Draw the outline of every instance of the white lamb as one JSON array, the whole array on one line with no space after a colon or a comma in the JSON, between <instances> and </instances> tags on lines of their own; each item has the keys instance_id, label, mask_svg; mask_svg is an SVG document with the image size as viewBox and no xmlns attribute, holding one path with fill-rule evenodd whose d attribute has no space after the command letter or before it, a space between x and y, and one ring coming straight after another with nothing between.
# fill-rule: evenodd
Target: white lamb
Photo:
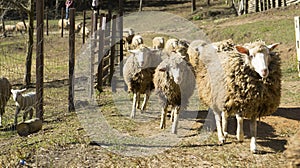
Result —
<instances>
[{"instance_id":1,"label":"white lamb","mask_svg":"<svg viewBox=\"0 0 300 168\"><path fill-rule=\"evenodd\" d=\"M16 108L14 124L17 125L17 118L20 111L23 110L25 111L23 116L23 120L24 122L27 116L28 112L30 113L30 119L32 118L33 114L33 108L35 108L36 102L36 93L34 92L27 93L25 94L21 94L27 90L25 89L19 90L15 90L11 89L11 92L13 96L13 99L16 103Z\"/></svg>"}]
</instances>

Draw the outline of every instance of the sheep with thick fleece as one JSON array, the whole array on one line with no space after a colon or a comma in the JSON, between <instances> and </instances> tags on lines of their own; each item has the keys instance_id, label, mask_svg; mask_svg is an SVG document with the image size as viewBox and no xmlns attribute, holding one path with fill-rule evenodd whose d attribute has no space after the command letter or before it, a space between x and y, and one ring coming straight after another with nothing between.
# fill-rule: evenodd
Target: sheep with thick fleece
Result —
<instances>
[{"instance_id":1,"label":"sheep with thick fleece","mask_svg":"<svg viewBox=\"0 0 300 168\"><path fill-rule=\"evenodd\" d=\"M124 80L128 87L128 91L133 93L133 103L132 107L131 118L134 118L136 114L136 108L140 108L140 94L145 94L144 99L144 101L141 108L141 111L144 111L145 109L150 96L151 91L154 89L153 80L152 82L154 71L157 66L161 61L161 52L154 50L144 46L142 46L138 49L129 51L134 54L129 56L124 65L123 70Z\"/></svg>"},{"instance_id":2,"label":"sheep with thick fleece","mask_svg":"<svg viewBox=\"0 0 300 168\"><path fill-rule=\"evenodd\" d=\"M170 104L172 110L171 115L172 113L171 119L173 120L172 127L172 133L176 134L178 125L179 115L181 111L187 107L189 98L191 97L194 91L195 85L195 81L194 74L192 68L189 63L184 60L182 54L173 52L170 56L163 60L158 66L155 71L153 79L154 86L157 93L161 101L162 105L162 109L160 127L162 129L166 127L166 121L167 109Z\"/></svg>"},{"instance_id":3,"label":"sheep with thick fleece","mask_svg":"<svg viewBox=\"0 0 300 168\"><path fill-rule=\"evenodd\" d=\"M251 43L244 44L243 46L235 46L237 51L219 52L212 46L201 40L197 40L192 42L188 50L190 61L195 70L198 89L200 99L214 111L216 121L219 143L224 144L227 133L227 117L230 115L236 115L237 121L237 139L242 142L244 138L243 125L243 117L250 118L250 132L251 138L250 149L253 153L257 152L256 142L257 118L269 115L276 111L280 103L281 91L281 80L280 59L278 54L272 51L278 44L267 45L262 41L258 41Z\"/></svg>"},{"instance_id":4,"label":"sheep with thick fleece","mask_svg":"<svg viewBox=\"0 0 300 168\"><path fill-rule=\"evenodd\" d=\"M155 49L163 49L164 47L164 38L162 37L154 37L152 41L152 45L153 43L152 47Z\"/></svg>"},{"instance_id":5,"label":"sheep with thick fleece","mask_svg":"<svg viewBox=\"0 0 300 168\"><path fill-rule=\"evenodd\" d=\"M133 49L137 49L140 45L144 44L144 43L143 39L141 35L135 35L132 39L131 48Z\"/></svg>"},{"instance_id":6,"label":"sheep with thick fleece","mask_svg":"<svg viewBox=\"0 0 300 168\"><path fill-rule=\"evenodd\" d=\"M11 91L11 85L7 78L3 77L1 77L0 80L0 126L2 126L2 117L5 112L5 107L11 95L10 89Z\"/></svg>"},{"instance_id":7,"label":"sheep with thick fleece","mask_svg":"<svg viewBox=\"0 0 300 168\"><path fill-rule=\"evenodd\" d=\"M23 93L27 90L26 89L18 90L11 89L11 92L13 96L13 100L14 100L16 104L16 108L14 124L17 125L17 118L20 111L23 110L25 111L23 115L23 120L24 122L27 116L28 112L30 113L30 119L32 118L33 114L33 108L35 108L36 102L36 93L34 92L27 93L25 94L21 94Z\"/></svg>"},{"instance_id":8,"label":"sheep with thick fleece","mask_svg":"<svg viewBox=\"0 0 300 168\"><path fill-rule=\"evenodd\" d=\"M29 28L29 23L25 23L24 25L24 22L20 22L16 23L16 31L20 32L22 35L22 33L27 31Z\"/></svg>"}]
</instances>

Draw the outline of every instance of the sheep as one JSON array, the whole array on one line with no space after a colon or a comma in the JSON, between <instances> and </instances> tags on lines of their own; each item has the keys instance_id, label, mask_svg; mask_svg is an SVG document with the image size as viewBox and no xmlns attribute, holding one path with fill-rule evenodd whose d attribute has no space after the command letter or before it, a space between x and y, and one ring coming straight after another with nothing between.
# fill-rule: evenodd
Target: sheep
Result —
<instances>
[{"instance_id":1,"label":"sheep","mask_svg":"<svg viewBox=\"0 0 300 168\"><path fill-rule=\"evenodd\" d=\"M29 26L29 24L27 23L24 24L24 22L20 22L16 23L16 31L20 32L22 35L23 31L26 32L28 30Z\"/></svg>"},{"instance_id":2,"label":"sheep","mask_svg":"<svg viewBox=\"0 0 300 168\"><path fill-rule=\"evenodd\" d=\"M34 92L28 92L30 93L22 94L22 93L26 91L26 87L25 89L19 90L10 89L13 96L13 100L15 101L16 105L16 109L15 116L14 125L17 125L17 117L21 109L25 111L23 115L23 122L24 122L27 116L28 112L30 113L30 119L32 118L33 114L33 108L35 108L36 102L36 93Z\"/></svg>"},{"instance_id":3,"label":"sheep","mask_svg":"<svg viewBox=\"0 0 300 168\"><path fill-rule=\"evenodd\" d=\"M287 147L287 151L286 149L285 153L290 163L289 164L290 167L295 167L295 168L300 166L300 128L296 133L289 141Z\"/></svg>"},{"instance_id":4,"label":"sheep","mask_svg":"<svg viewBox=\"0 0 300 168\"><path fill-rule=\"evenodd\" d=\"M281 75L279 54L272 52L279 44L266 45L263 41L258 41L251 43L244 44L243 46L235 46L236 50L229 52L218 52L215 48L200 40L193 41L188 50L190 61L195 70L198 92L200 99L214 111L216 121L219 143L224 144L227 133L227 117L230 115L236 115L237 123L237 137L238 141L243 141L244 137L243 126L243 117L251 119L250 126L251 141L250 144L250 152L257 153L256 141L257 119L258 118L272 114L279 106L281 94Z\"/></svg>"},{"instance_id":5,"label":"sheep","mask_svg":"<svg viewBox=\"0 0 300 168\"><path fill-rule=\"evenodd\" d=\"M10 91L12 86L11 85L8 79L4 77L1 77L0 80L0 128L2 125L2 117L5 112L5 107L11 95L11 92Z\"/></svg>"},{"instance_id":6,"label":"sheep","mask_svg":"<svg viewBox=\"0 0 300 168\"><path fill-rule=\"evenodd\" d=\"M66 19L59 19L58 24L59 29L61 29L62 27L62 21L63 23L63 28L66 29L68 30L70 25L70 21ZM79 23L75 23L75 32L78 33L82 27L83 25L83 23L81 22L77 22Z\"/></svg>"},{"instance_id":7,"label":"sheep","mask_svg":"<svg viewBox=\"0 0 300 168\"><path fill-rule=\"evenodd\" d=\"M181 39L170 38L172 39L168 39L165 46L164 51L165 52L167 52L170 56L170 53L174 52L178 52L182 54L180 55L183 55L186 61L189 61L189 57L187 53L187 50L189 46L189 42L185 40Z\"/></svg>"},{"instance_id":8,"label":"sheep","mask_svg":"<svg viewBox=\"0 0 300 168\"><path fill-rule=\"evenodd\" d=\"M235 47L234 48L235 44L232 39L228 39L226 40L220 41L212 43L213 47L218 51L216 52L229 51L234 51Z\"/></svg>"},{"instance_id":9,"label":"sheep","mask_svg":"<svg viewBox=\"0 0 300 168\"><path fill-rule=\"evenodd\" d=\"M89 29L86 27L85 28L85 36L88 37L90 33ZM83 27L81 27L79 33L79 35L83 36Z\"/></svg>"},{"instance_id":10,"label":"sheep","mask_svg":"<svg viewBox=\"0 0 300 168\"><path fill-rule=\"evenodd\" d=\"M124 65L123 70L124 80L126 84L128 87L128 91L133 93L133 100L132 111L130 117L134 118L136 114L136 108L140 108L140 94L145 94L144 99L144 101L141 108L142 113L145 109L150 96L151 91L154 89L153 81L152 80L155 68L161 61L161 57L160 52L156 51L144 46L142 46L138 49L129 51L134 54L130 55Z\"/></svg>"},{"instance_id":11,"label":"sheep","mask_svg":"<svg viewBox=\"0 0 300 168\"><path fill-rule=\"evenodd\" d=\"M131 48L133 49L137 49L138 47L144 43L143 40L142 36L140 35L135 35L132 39Z\"/></svg>"},{"instance_id":12,"label":"sheep","mask_svg":"<svg viewBox=\"0 0 300 168\"><path fill-rule=\"evenodd\" d=\"M162 37L154 37L152 41L153 47L155 49L163 49L164 47L164 38Z\"/></svg>"},{"instance_id":13,"label":"sheep","mask_svg":"<svg viewBox=\"0 0 300 168\"><path fill-rule=\"evenodd\" d=\"M160 101L162 105L161 117L160 128L163 129L166 127L166 119L167 111L169 104L171 107L171 119L173 122L171 131L173 134L177 134L177 130L179 117L180 112L187 108L189 98L191 97L194 91L195 86L195 82L194 73L192 68L190 64L184 60L182 54L173 52L170 56L164 59L157 67L154 74L153 81L157 95L159 96Z\"/></svg>"},{"instance_id":14,"label":"sheep","mask_svg":"<svg viewBox=\"0 0 300 168\"><path fill-rule=\"evenodd\" d=\"M135 34L134 35L134 30L131 28L124 28L123 31L123 39L124 49L128 50L127 51L129 50L129 46L130 46L132 42L132 38L133 38Z\"/></svg>"},{"instance_id":15,"label":"sheep","mask_svg":"<svg viewBox=\"0 0 300 168\"><path fill-rule=\"evenodd\" d=\"M12 33L16 30L16 26L14 25L5 25L4 28L3 33L4 31L4 34L8 33ZM3 30L3 27L2 28Z\"/></svg>"}]
</instances>

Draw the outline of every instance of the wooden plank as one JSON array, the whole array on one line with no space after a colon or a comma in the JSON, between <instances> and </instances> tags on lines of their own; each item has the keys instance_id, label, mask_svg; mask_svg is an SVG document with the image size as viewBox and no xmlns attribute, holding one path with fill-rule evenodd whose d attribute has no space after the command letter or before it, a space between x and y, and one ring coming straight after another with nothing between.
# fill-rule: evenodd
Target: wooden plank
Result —
<instances>
[{"instance_id":1,"label":"wooden plank","mask_svg":"<svg viewBox=\"0 0 300 168\"><path fill-rule=\"evenodd\" d=\"M75 111L74 98L74 82L75 78L74 74L75 60L75 8L70 8L70 14L69 21L70 19L69 32L69 99L68 97L69 102L69 106L68 108L69 112L71 112Z\"/></svg>"},{"instance_id":2,"label":"wooden plank","mask_svg":"<svg viewBox=\"0 0 300 168\"><path fill-rule=\"evenodd\" d=\"M296 44L296 49L298 64L298 75L300 78L300 18L299 16L295 16L297 17L294 17L295 26L295 30Z\"/></svg>"}]
</instances>

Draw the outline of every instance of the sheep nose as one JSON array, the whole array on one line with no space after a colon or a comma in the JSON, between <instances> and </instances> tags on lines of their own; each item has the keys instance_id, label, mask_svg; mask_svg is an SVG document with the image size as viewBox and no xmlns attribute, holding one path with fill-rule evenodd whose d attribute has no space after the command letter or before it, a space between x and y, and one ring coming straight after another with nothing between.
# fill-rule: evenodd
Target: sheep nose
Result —
<instances>
[{"instance_id":1,"label":"sheep nose","mask_svg":"<svg viewBox=\"0 0 300 168\"><path fill-rule=\"evenodd\" d=\"M265 77L268 75L268 69L264 69L260 72L262 72L262 76Z\"/></svg>"}]
</instances>

